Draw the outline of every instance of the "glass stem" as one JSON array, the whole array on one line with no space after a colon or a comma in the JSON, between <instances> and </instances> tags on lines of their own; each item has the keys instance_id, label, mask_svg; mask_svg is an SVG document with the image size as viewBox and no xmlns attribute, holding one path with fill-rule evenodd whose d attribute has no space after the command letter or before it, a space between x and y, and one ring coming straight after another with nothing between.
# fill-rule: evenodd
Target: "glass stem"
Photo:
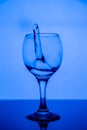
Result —
<instances>
[{"instance_id":1,"label":"glass stem","mask_svg":"<svg viewBox=\"0 0 87 130\"><path fill-rule=\"evenodd\" d=\"M39 84L40 96L40 103L39 110L37 111L42 112L48 112L47 106L46 103L46 91L47 81L43 80L39 80L39 82L38 80Z\"/></svg>"}]
</instances>

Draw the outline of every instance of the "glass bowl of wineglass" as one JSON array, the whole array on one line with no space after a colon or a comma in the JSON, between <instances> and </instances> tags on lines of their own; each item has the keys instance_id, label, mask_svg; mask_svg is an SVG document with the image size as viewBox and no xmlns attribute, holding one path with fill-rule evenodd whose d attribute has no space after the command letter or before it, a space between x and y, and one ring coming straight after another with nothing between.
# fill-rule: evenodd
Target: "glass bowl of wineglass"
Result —
<instances>
[{"instance_id":1,"label":"glass bowl of wineglass","mask_svg":"<svg viewBox=\"0 0 87 130\"><path fill-rule=\"evenodd\" d=\"M47 84L49 79L59 68L62 62L63 54L63 52L61 40L59 34L53 33L40 33L39 28L37 24L34 24L33 31L33 33L25 35L25 36L22 48L22 54L24 63L26 67L36 78L39 86L40 96L40 104L38 110L32 114L27 116L27 118L32 120L39 121L50 121L57 120L61 117L60 116L53 113L48 110L46 102L46 92Z\"/></svg>"}]
</instances>

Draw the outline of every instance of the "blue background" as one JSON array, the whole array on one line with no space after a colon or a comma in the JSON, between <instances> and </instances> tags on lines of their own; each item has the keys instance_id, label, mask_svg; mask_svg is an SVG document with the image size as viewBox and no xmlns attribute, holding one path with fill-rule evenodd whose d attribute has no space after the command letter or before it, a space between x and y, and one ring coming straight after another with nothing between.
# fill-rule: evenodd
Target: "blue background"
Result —
<instances>
[{"instance_id":1,"label":"blue background","mask_svg":"<svg viewBox=\"0 0 87 130\"><path fill-rule=\"evenodd\" d=\"M34 76L30 73L28 71L25 67L23 63L22 56L22 44L26 33L31 33L32 31L32 26L36 21L40 27L40 31L43 32L51 32L58 33L60 34L63 45L63 47L64 55L62 64L59 70L50 78L47 89L47 98L50 99L87 99L87 0L43 0L45 1L37 0L0 0L0 99L38 99L39 97L39 91L38 84Z\"/></svg>"}]
</instances>

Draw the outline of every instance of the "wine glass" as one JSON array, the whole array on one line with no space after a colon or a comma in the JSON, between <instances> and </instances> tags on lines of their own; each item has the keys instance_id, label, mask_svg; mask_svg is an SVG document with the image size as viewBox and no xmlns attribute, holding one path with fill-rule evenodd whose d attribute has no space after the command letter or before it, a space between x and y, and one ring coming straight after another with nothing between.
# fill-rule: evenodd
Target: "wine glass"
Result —
<instances>
[{"instance_id":1,"label":"wine glass","mask_svg":"<svg viewBox=\"0 0 87 130\"><path fill-rule=\"evenodd\" d=\"M27 116L27 118L32 120L39 121L52 121L57 120L61 117L60 116L53 113L48 110L46 103L46 91L47 83L49 79L59 68L62 62L63 52L61 40L59 34L53 33L33 33L25 35L25 36L22 49L23 60L26 67L36 78L38 82L39 86L40 94L40 104L38 110L32 114Z\"/></svg>"}]
</instances>

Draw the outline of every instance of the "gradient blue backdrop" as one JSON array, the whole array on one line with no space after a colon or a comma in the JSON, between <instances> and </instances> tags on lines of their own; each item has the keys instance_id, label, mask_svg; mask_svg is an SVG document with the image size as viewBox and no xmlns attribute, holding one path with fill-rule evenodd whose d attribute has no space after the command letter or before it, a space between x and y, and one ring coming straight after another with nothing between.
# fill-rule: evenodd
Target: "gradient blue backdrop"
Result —
<instances>
[{"instance_id":1,"label":"gradient blue backdrop","mask_svg":"<svg viewBox=\"0 0 87 130\"><path fill-rule=\"evenodd\" d=\"M38 99L39 97L39 90L37 82L35 78L32 74L28 72L23 63L22 56L22 45L24 37L26 33L31 33L32 31L32 26L34 22L38 23L40 27L41 32L52 32L59 33L61 37L63 45L64 56L62 65L58 71L50 78L47 89L47 98L50 99L87 99L87 0L43 0L45 1L39 0L0 0L0 99Z\"/></svg>"}]
</instances>

